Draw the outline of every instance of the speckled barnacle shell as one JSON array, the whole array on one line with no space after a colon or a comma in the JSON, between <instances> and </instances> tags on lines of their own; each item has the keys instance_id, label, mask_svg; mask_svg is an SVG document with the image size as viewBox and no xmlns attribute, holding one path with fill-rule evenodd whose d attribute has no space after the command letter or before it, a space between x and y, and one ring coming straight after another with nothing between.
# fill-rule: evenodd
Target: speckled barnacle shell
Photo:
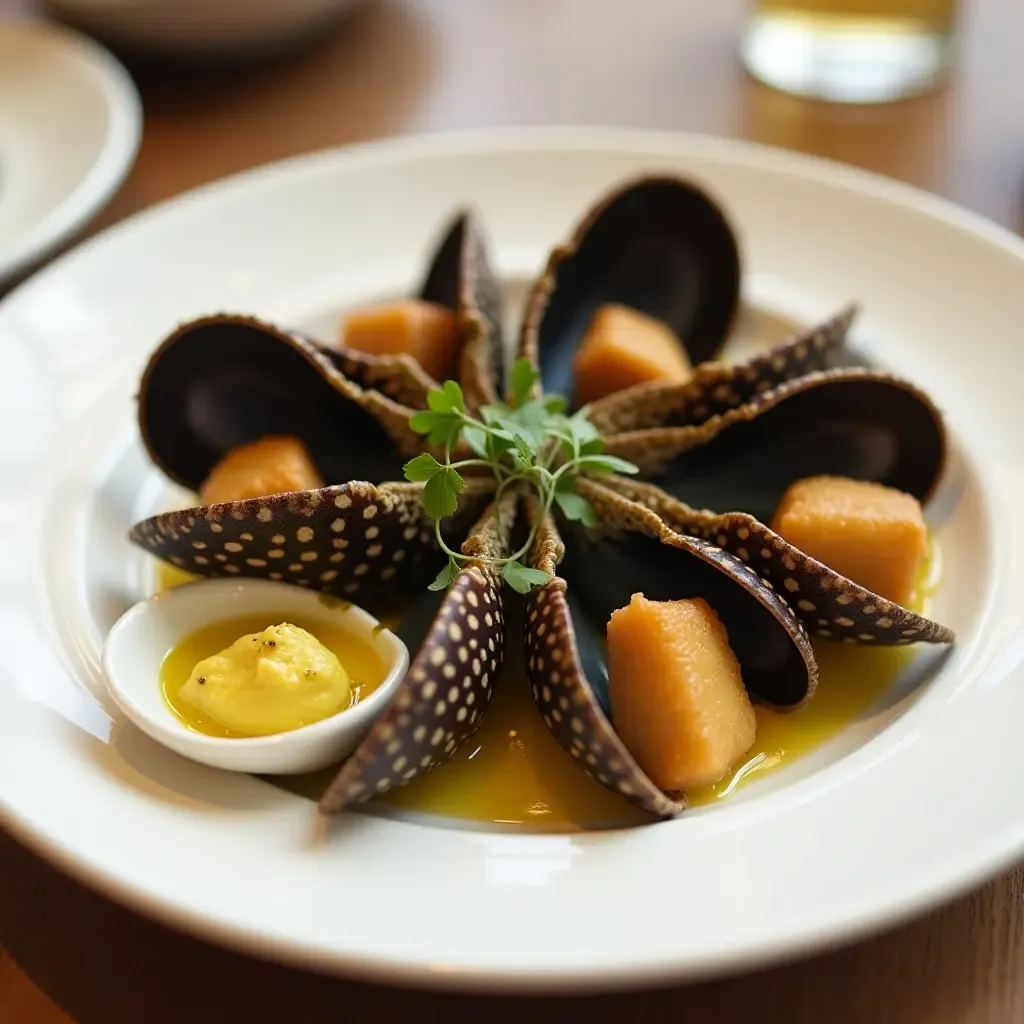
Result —
<instances>
[{"instance_id":1,"label":"speckled barnacle shell","mask_svg":"<svg viewBox=\"0 0 1024 1024\"><path fill-rule=\"evenodd\" d=\"M417 297L441 305L455 313L459 323L460 337L458 373L467 405L471 408L495 401L500 393L503 376L502 308L499 287L491 265L488 242L478 212L471 207L455 214L431 258ZM412 409L425 409L427 392L439 385L410 356L377 356L333 345L320 344L323 351L342 373L363 387L376 389Z\"/></svg>"},{"instance_id":2,"label":"speckled barnacle shell","mask_svg":"<svg viewBox=\"0 0 1024 1024\"><path fill-rule=\"evenodd\" d=\"M805 631L781 595L737 558L712 543L671 530L654 512L590 480L578 484L601 518L602 528L592 531L568 524L564 538L550 517L541 524L530 563L553 574L551 582L527 595L524 640L527 671L534 700L549 730L563 748L597 781L656 816L670 817L686 806L680 794L662 792L643 772L616 733L609 709L604 631L611 611L628 603L631 593L640 592L655 600L703 596L725 622L742 668L744 681L754 699L789 711L809 699L817 683L817 666Z\"/></svg>"},{"instance_id":3,"label":"speckled barnacle shell","mask_svg":"<svg viewBox=\"0 0 1024 1024\"><path fill-rule=\"evenodd\" d=\"M661 818L673 817L686 808L682 796L664 794L644 773L616 733L609 718L606 699L602 702L585 666L585 654L593 654L595 637L577 634L567 591L567 581L558 575L558 567L564 555L564 544L550 516L539 527L530 564L552 574L551 582L530 592L525 598L524 647L527 674L533 699L547 727L562 748L593 778L643 809Z\"/></svg>"},{"instance_id":4,"label":"speckled barnacle shell","mask_svg":"<svg viewBox=\"0 0 1024 1024\"><path fill-rule=\"evenodd\" d=\"M582 219L567 242L551 251L544 271L533 287L527 303L519 346L521 354L531 359L541 370L544 392L573 395L573 358L591 318L603 303L621 303L663 321L678 335L694 365L715 357L724 342L738 310L741 268L737 239L722 209L703 189L679 177L650 175L624 182L604 196Z\"/></svg>"},{"instance_id":5,"label":"speckled barnacle shell","mask_svg":"<svg viewBox=\"0 0 1024 1024\"><path fill-rule=\"evenodd\" d=\"M942 476L948 447L942 415L924 391L885 372L858 368L844 368L807 374L698 425L664 427L606 436L605 450L636 463L646 477L691 506L721 511L743 511L768 522L788 486L796 480L821 473L875 481L906 492L926 503Z\"/></svg>"},{"instance_id":6,"label":"speckled barnacle shell","mask_svg":"<svg viewBox=\"0 0 1024 1024\"><path fill-rule=\"evenodd\" d=\"M474 733L489 706L502 669L504 653L504 582L489 562L508 552L509 536L515 520L516 496L508 491L500 500L500 516L491 505L473 528L461 551L472 557L446 590L412 659L409 671L388 707L321 796L320 809L331 814L350 804L363 802L410 781L450 759Z\"/></svg>"},{"instance_id":7,"label":"speckled barnacle shell","mask_svg":"<svg viewBox=\"0 0 1024 1024\"><path fill-rule=\"evenodd\" d=\"M786 600L808 631L826 638L847 643L872 643L879 646L918 643L952 643L955 638L952 630L860 586L800 550L753 517L744 513L718 514L692 508L653 485L620 477L607 478L606 486L651 510L678 532L699 537L736 556L772 586Z\"/></svg>"},{"instance_id":8,"label":"speckled barnacle shell","mask_svg":"<svg viewBox=\"0 0 1024 1024\"><path fill-rule=\"evenodd\" d=\"M419 504L423 485L400 483L374 484L356 481L340 485L174 511L149 518L133 526L128 539L157 557L200 576L239 576L269 578L376 605L427 584L446 561L438 547L432 522ZM444 523L449 538L462 537L494 489L488 481L470 480L463 494L459 514Z\"/></svg>"},{"instance_id":9,"label":"speckled barnacle shell","mask_svg":"<svg viewBox=\"0 0 1024 1024\"><path fill-rule=\"evenodd\" d=\"M848 332L859 311L859 305L850 304L825 322L799 332L792 338L741 363L707 362L696 367L693 379L685 384L663 383L642 384L615 393L593 403L589 410L590 421L604 435L661 427L699 425L714 416L720 415L786 383L809 373L831 368L842 358Z\"/></svg>"}]
</instances>

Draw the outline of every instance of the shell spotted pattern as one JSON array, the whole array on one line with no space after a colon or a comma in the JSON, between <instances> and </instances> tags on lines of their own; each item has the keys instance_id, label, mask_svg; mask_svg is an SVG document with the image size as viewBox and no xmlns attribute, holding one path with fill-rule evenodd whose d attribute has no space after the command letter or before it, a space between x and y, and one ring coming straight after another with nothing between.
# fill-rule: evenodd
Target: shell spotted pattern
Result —
<instances>
[{"instance_id":1,"label":"shell spotted pattern","mask_svg":"<svg viewBox=\"0 0 1024 1024\"><path fill-rule=\"evenodd\" d=\"M503 584L499 576L472 564L461 571L451 585L402 684L386 710L352 757L348 760L323 795L319 805L324 813L332 813L351 803L365 801L412 780L449 759L476 730L489 705L503 665Z\"/></svg>"},{"instance_id":2,"label":"shell spotted pattern","mask_svg":"<svg viewBox=\"0 0 1024 1024\"><path fill-rule=\"evenodd\" d=\"M951 630L861 586L807 555L752 517L741 513L720 516L717 522L703 526L703 537L730 551L753 568L783 596L809 630L820 636L848 643L873 642L879 645L901 645L919 642L950 643L955 638Z\"/></svg>"},{"instance_id":3,"label":"shell spotted pattern","mask_svg":"<svg viewBox=\"0 0 1024 1024\"><path fill-rule=\"evenodd\" d=\"M755 518L744 513L719 514L691 508L655 486L616 476L602 480L608 487L651 510L674 529L704 541L733 555L784 599L807 630L819 636L848 643L874 643L878 645L902 645L919 642L950 643L955 638L951 630L861 586L804 553Z\"/></svg>"},{"instance_id":4,"label":"shell spotted pattern","mask_svg":"<svg viewBox=\"0 0 1024 1024\"><path fill-rule=\"evenodd\" d=\"M526 596L523 642L527 673L533 699L552 735L567 753L598 782L628 799L631 803L659 817L675 816L685 808L678 794L665 794L651 781L628 752L605 713L584 670L579 653L564 579L557 576L549 583ZM798 681L798 698L784 705L788 710L808 699L817 685L817 669L806 633L783 600L732 555L705 541L676 534L648 509L585 479L579 489L592 503L605 524L613 523L616 529L639 531L658 538L664 544L687 551L741 582L774 617L788 635L804 664L804 673ZM554 575L565 549L557 528L548 517L540 524L530 563ZM535 504L528 508L528 517L538 514Z\"/></svg>"},{"instance_id":5,"label":"shell spotted pattern","mask_svg":"<svg viewBox=\"0 0 1024 1024\"><path fill-rule=\"evenodd\" d=\"M768 612L785 633L802 660L804 676L797 680L784 680L784 697L759 693L752 694L764 703L789 710L802 706L812 696L818 682L818 671L806 628L773 582L719 543L688 533L644 503L608 488L604 477L601 484L583 477L578 484L578 492L586 497L598 513L605 531L632 531L644 533L667 547L683 551L714 567L720 573L733 581ZM656 491L651 485L640 485Z\"/></svg>"},{"instance_id":6,"label":"shell spotted pattern","mask_svg":"<svg viewBox=\"0 0 1024 1024\"><path fill-rule=\"evenodd\" d=\"M363 594L383 595L408 589L410 575L422 578L436 571L441 560L432 524L419 503L419 488L404 484L378 486L356 482L337 486L172 512L147 519L131 529L131 539L148 551L182 569L205 577L230 575L270 578L350 598Z\"/></svg>"},{"instance_id":7,"label":"shell spotted pattern","mask_svg":"<svg viewBox=\"0 0 1024 1024\"><path fill-rule=\"evenodd\" d=\"M684 809L683 801L667 795L654 785L634 760L605 715L581 666L572 623L565 596L565 581L557 577L544 587L533 591L526 597L524 635L527 675L535 703L546 725L559 744L597 782L617 792L635 805L660 817L673 817Z\"/></svg>"}]
</instances>

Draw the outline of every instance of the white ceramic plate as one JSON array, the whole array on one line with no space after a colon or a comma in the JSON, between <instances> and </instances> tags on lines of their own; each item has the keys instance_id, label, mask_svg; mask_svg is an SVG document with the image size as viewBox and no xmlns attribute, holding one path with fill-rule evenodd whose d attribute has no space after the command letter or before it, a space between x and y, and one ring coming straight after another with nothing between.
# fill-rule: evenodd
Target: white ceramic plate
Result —
<instances>
[{"instance_id":1,"label":"white ceramic plate","mask_svg":"<svg viewBox=\"0 0 1024 1024\"><path fill-rule=\"evenodd\" d=\"M110 199L133 165L139 143L142 117L139 97L126 70L105 50L80 34L55 26L13 22L0 25L0 283L35 264L82 228Z\"/></svg>"},{"instance_id":2,"label":"white ceramic plate","mask_svg":"<svg viewBox=\"0 0 1024 1024\"><path fill-rule=\"evenodd\" d=\"M133 906L216 939L324 969L445 986L584 989L710 974L822 947L894 921L979 882L1024 852L1024 791L1017 752L1024 713L1023 538L1015 523L1024 498L1024 445L1019 388L1024 375L1024 243L941 201L853 170L734 142L647 133L559 130L404 140L294 160L217 184L138 217L62 258L0 305L0 352L9 382L0 416L0 812L16 833L69 871ZM934 617L958 630L959 642L939 671L911 693L893 696L827 747L721 803L648 828L579 835L518 835L435 827L353 813L323 831L311 803L246 775L222 774L181 760L121 721L102 691L98 657L105 630L147 588L146 563L124 541L126 525L173 499L136 441L132 400L139 370L154 343L181 318L227 307L301 325L329 325L341 306L409 288L443 216L469 198L481 206L503 275L512 283L529 278L593 197L620 177L651 167L691 173L720 195L742 233L747 301L804 320L829 314L852 297L865 305L856 340L882 362L927 388L945 409L958 453L936 512L947 568Z\"/></svg>"}]
</instances>

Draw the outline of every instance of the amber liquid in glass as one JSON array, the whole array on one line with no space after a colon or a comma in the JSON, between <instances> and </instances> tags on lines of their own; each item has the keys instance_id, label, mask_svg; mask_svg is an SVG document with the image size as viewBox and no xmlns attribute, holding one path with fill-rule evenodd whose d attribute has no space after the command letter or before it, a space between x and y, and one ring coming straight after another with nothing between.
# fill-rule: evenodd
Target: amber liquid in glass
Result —
<instances>
[{"instance_id":1,"label":"amber liquid in glass","mask_svg":"<svg viewBox=\"0 0 1024 1024\"><path fill-rule=\"evenodd\" d=\"M872 103L898 99L928 90L939 83L949 61L957 0L755 0L743 44L743 58L750 72L766 83L788 92L836 101Z\"/></svg>"},{"instance_id":2,"label":"amber liquid in glass","mask_svg":"<svg viewBox=\"0 0 1024 1024\"><path fill-rule=\"evenodd\" d=\"M866 19L883 23L890 29L893 23L902 22L914 30L946 31L951 20L955 5L954 0L759 0L758 9L761 13L770 12L788 13L797 16L821 16L827 18L840 17L859 20Z\"/></svg>"}]
</instances>

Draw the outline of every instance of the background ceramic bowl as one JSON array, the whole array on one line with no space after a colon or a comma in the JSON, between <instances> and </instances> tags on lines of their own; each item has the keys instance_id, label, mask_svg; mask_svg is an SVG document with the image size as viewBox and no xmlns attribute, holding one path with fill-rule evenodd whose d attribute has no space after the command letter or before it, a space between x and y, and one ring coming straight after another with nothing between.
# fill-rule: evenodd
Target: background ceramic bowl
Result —
<instances>
[{"instance_id":1,"label":"background ceramic bowl","mask_svg":"<svg viewBox=\"0 0 1024 1024\"><path fill-rule=\"evenodd\" d=\"M55 14L114 46L158 54L168 54L208 51L240 51L285 46L292 41L312 33L344 13L364 4L368 0L50 0L49 6Z\"/></svg>"}]
</instances>

